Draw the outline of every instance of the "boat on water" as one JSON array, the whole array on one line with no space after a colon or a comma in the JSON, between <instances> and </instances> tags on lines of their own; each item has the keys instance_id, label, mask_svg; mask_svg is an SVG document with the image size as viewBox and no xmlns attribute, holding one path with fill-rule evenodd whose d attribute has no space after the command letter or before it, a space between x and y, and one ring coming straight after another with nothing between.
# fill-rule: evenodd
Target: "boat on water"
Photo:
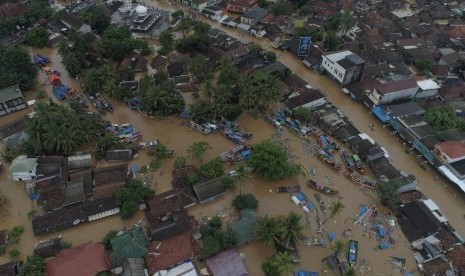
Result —
<instances>
[{"instance_id":1,"label":"boat on water","mask_svg":"<svg viewBox=\"0 0 465 276\"><path fill-rule=\"evenodd\" d=\"M376 187L378 183L376 180L369 177L363 175L356 171L352 172L348 171L345 172L346 177L347 177L354 182L360 185L366 186L370 188L374 188Z\"/></svg>"},{"instance_id":2,"label":"boat on water","mask_svg":"<svg viewBox=\"0 0 465 276\"><path fill-rule=\"evenodd\" d=\"M191 121L190 120L191 126L192 128L202 133L203 134L208 134L212 131L210 129L203 126L195 122Z\"/></svg>"},{"instance_id":3,"label":"boat on water","mask_svg":"<svg viewBox=\"0 0 465 276\"><path fill-rule=\"evenodd\" d=\"M100 93L91 93L87 95L88 100L96 107L98 111L102 114L106 112L111 112L113 111L113 107L112 106L104 96Z\"/></svg>"},{"instance_id":4,"label":"boat on water","mask_svg":"<svg viewBox=\"0 0 465 276\"><path fill-rule=\"evenodd\" d=\"M269 121L273 126L278 127L286 124L286 120L284 118L284 114L280 111L272 113L269 117Z\"/></svg>"},{"instance_id":5,"label":"boat on water","mask_svg":"<svg viewBox=\"0 0 465 276\"><path fill-rule=\"evenodd\" d=\"M313 189L328 195L334 195L338 193L338 191L336 188L332 188L326 185L321 184L309 179L307 183L307 186Z\"/></svg>"},{"instance_id":6,"label":"boat on water","mask_svg":"<svg viewBox=\"0 0 465 276\"><path fill-rule=\"evenodd\" d=\"M353 159L349 152L346 150L342 150L341 153L341 155L346 167L350 170L352 171L356 170L355 164Z\"/></svg>"},{"instance_id":7,"label":"boat on water","mask_svg":"<svg viewBox=\"0 0 465 276\"><path fill-rule=\"evenodd\" d=\"M328 211L326 206L324 202L319 193L314 193L314 197L318 204L319 204L320 210L324 213L326 213Z\"/></svg>"},{"instance_id":8,"label":"boat on water","mask_svg":"<svg viewBox=\"0 0 465 276\"><path fill-rule=\"evenodd\" d=\"M134 97L134 98L127 101L127 104L130 109L136 110L142 107L142 102L141 97L137 96L138 97Z\"/></svg>"},{"instance_id":9,"label":"boat on water","mask_svg":"<svg viewBox=\"0 0 465 276\"><path fill-rule=\"evenodd\" d=\"M294 195L291 195L291 200L300 207L306 212L314 211L315 208L313 204L308 197L307 197L302 193L300 192Z\"/></svg>"},{"instance_id":10,"label":"boat on water","mask_svg":"<svg viewBox=\"0 0 465 276\"><path fill-rule=\"evenodd\" d=\"M137 142L141 140L142 136L141 132L135 132L133 133L127 134L123 134L118 136L119 141L123 143L133 143Z\"/></svg>"},{"instance_id":11,"label":"boat on water","mask_svg":"<svg viewBox=\"0 0 465 276\"><path fill-rule=\"evenodd\" d=\"M349 240L348 247L348 262L351 267L355 267L357 259L358 249L358 241L353 240Z\"/></svg>"},{"instance_id":12,"label":"boat on water","mask_svg":"<svg viewBox=\"0 0 465 276\"><path fill-rule=\"evenodd\" d=\"M301 186L300 185L296 185L294 186L281 186L274 188L276 189L272 189L268 190L271 192L284 193L293 193L300 192L301 188Z\"/></svg>"},{"instance_id":13,"label":"boat on water","mask_svg":"<svg viewBox=\"0 0 465 276\"><path fill-rule=\"evenodd\" d=\"M223 152L219 156L222 161L226 163L232 164L236 164L241 162L244 161L251 152L252 148L249 146L239 145L231 150Z\"/></svg>"},{"instance_id":14,"label":"boat on water","mask_svg":"<svg viewBox=\"0 0 465 276\"><path fill-rule=\"evenodd\" d=\"M211 132L209 133L214 133L219 131L220 130L219 126L213 123L207 122L205 124L204 122L201 126L209 130Z\"/></svg>"},{"instance_id":15,"label":"boat on water","mask_svg":"<svg viewBox=\"0 0 465 276\"><path fill-rule=\"evenodd\" d=\"M339 149L339 146L335 142L330 139L328 135L324 134L322 134L318 137L318 141L325 151L331 152Z\"/></svg>"},{"instance_id":16,"label":"boat on water","mask_svg":"<svg viewBox=\"0 0 465 276\"><path fill-rule=\"evenodd\" d=\"M328 165L332 168L337 170L341 169L341 165L335 160L334 156L330 154L330 153L323 149L319 149L318 153L318 157L322 160Z\"/></svg>"},{"instance_id":17,"label":"boat on water","mask_svg":"<svg viewBox=\"0 0 465 276\"><path fill-rule=\"evenodd\" d=\"M364 173L364 169L365 167L363 163L358 155L353 155L352 158L353 160L357 171L361 173Z\"/></svg>"},{"instance_id":18,"label":"boat on water","mask_svg":"<svg viewBox=\"0 0 465 276\"><path fill-rule=\"evenodd\" d=\"M233 142L240 145L244 143L245 142L245 138L244 138L239 135L234 131L227 129L226 128L223 132L223 136L227 138Z\"/></svg>"},{"instance_id":19,"label":"boat on water","mask_svg":"<svg viewBox=\"0 0 465 276\"><path fill-rule=\"evenodd\" d=\"M240 126L239 125L236 121L230 121L224 118L223 118L218 122L218 126L223 129L229 129L233 131L239 131Z\"/></svg>"}]
</instances>

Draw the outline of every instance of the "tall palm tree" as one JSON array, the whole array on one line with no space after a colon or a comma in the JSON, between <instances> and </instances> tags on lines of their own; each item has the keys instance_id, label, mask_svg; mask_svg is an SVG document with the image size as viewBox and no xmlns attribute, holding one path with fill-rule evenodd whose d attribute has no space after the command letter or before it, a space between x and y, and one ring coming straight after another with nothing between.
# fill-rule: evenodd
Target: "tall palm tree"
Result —
<instances>
[{"instance_id":1,"label":"tall palm tree","mask_svg":"<svg viewBox=\"0 0 465 276\"><path fill-rule=\"evenodd\" d=\"M263 240L266 245L272 245L280 242L283 234L283 227L282 220L276 217L270 217L266 216L258 219L257 223L253 228L255 238Z\"/></svg>"},{"instance_id":2,"label":"tall palm tree","mask_svg":"<svg viewBox=\"0 0 465 276\"><path fill-rule=\"evenodd\" d=\"M280 275L287 275L291 270L294 264L293 258L286 252L279 252L274 256L277 267L277 271L279 274Z\"/></svg>"},{"instance_id":3,"label":"tall palm tree","mask_svg":"<svg viewBox=\"0 0 465 276\"><path fill-rule=\"evenodd\" d=\"M240 88L241 92L239 100L240 104L247 110L252 110L256 108L257 104L258 94L255 86L253 86L252 82L252 78L250 75L246 75L241 78L240 84Z\"/></svg>"},{"instance_id":4,"label":"tall palm tree","mask_svg":"<svg viewBox=\"0 0 465 276\"><path fill-rule=\"evenodd\" d=\"M291 211L288 215L283 218L283 224L284 230L282 238L282 240L285 244L287 248L291 244L296 244L302 237L304 228L300 221L301 220L301 216L293 211Z\"/></svg>"},{"instance_id":5,"label":"tall palm tree","mask_svg":"<svg viewBox=\"0 0 465 276\"><path fill-rule=\"evenodd\" d=\"M222 84L218 85L217 84L216 90L214 94L213 100L218 103L225 104L230 103L233 97L232 89L229 86Z\"/></svg>"},{"instance_id":6,"label":"tall palm tree","mask_svg":"<svg viewBox=\"0 0 465 276\"><path fill-rule=\"evenodd\" d=\"M339 30L343 32L343 33L347 33L355 24L355 21L351 12L351 11L346 10L341 13L337 15L337 19L339 24Z\"/></svg>"},{"instance_id":7,"label":"tall palm tree","mask_svg":"<svg viewBox=\"0 0 465 276\"><path fill-rule=\"evenodd\" d=\"M335 251L337 253L345 253L348 247L347 242L346 242L342 240L335 240L331 245L331 249Z\"/></svg>"},{"instance_id":8,"label":"tall palm tree","mask_svg":"<svg viewBox=\"0 0 465 276\"><path fill-rule=\"evenodd\" d=\"M239 184L240 191L240 195L242 195L242 188L246 187L245 186L245 183L251 178L250 174L250 170L243 164L241 164L236 170L237 175L236 177L237 181Z\"/></svg>"},{"instance_id":9,"label":"tall palm tree","mask_svg":"<svg viewBox=\"0 0 465 276\"><path fill-rule=\"evenodd\" d=\"M332 202L330 208L329 206L330 213L329 217L324 221L320 227L320 230L329 220L334 218L340 214L343 210L345 207L345 206L342 202L338 200L337 202Z\"/></svg>"},{"instance_id":10,"label":"tall palm tree","mask_svg":"<svg viewBox=\"0 0 465 276\"><path fill-rule=\"evenodd\" d=\"M204 55L197 55L197 56L189 60L188 64L187 62L187 67L188 71L192 74L197 82L203 82L207 77L209 73L208 71L208 67L207 62Z\"/></svg>"}]
</instances>

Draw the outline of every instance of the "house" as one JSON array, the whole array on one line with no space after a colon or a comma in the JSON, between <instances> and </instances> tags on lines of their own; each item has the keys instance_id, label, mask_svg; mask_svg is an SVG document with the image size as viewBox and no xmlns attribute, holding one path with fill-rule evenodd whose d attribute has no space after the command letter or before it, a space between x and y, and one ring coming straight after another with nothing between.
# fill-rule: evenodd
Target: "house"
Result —
<instances>
[{"instance_id":1,"label":"house","mask_svg":"<svg viewBox=\"0 0 465 276\"><path fill-rule=\"evenodd\" d=\"M96 163L96 161L92 154L83 154L79 155L70 156L67 158L68 164L68 169L71 170L77 170L91 168L95 167Z\"/></svg>"},{"instance_id":2,"label":"house","mask_svg":"<svg viewBox=\"0 0 465 276\"><path fill-rule=\"evenodd\" d=\"M200 246L197 241L192 236L191 231L187 231L187 232L171 237L162 241L151 241L148 248L149 253L144 256L149 275L157 275L153 273L163 270L168 270L188 260L192 260L200 254Z\"/></svg>"},{"instance_id":3,"label":"house","mask_svg":"<svg viewBox=\"0 0 465 276\"><path fill-rule=\"evenodd\" d=\"M334 79L342 86L344 86L352 82L360 80L365 62L361 57L355 54L350 51L345 50L343 51L335 52L322 55L322 60L321 64L324 69L329 73L330 77Z\"/></svg>"},{"instance_id":4,"label":"house","mask_svg":"<svg viewBox=\"0 0 465 276\"><path fill-rule=\"evenodd\" d=\"M128 258L124 259L121 266L125 275L130 276L144 276L148 275L145 267L145 263L143 258Z\"/></svg>"},{"instance_id":5,"label":"house","mask_svg":"<svg viewBox=\"0 0 465 276\"><path fill-rule=\"evenodd\" d=\"M418 103L411 101L409 102L400 103L396 104L392 104L383 106L384 110L385 110L385 114L389 115L392 118L396 118L411 115L421 115L425 113L426 111L425 109L421 107Z\"/></svg>"},{"instance_id":6,"label":"house","mask_svg":"<svg viewBox=\"0 0 465 276\"><path fill-rule=\"evenodd\" d=\"M432 215L421 202L417 201L406 203L403 206L399 207L399 217L398 222L406 238L411 242L428 236L437 233L441 228L440 222L435 218Z\"/></svg>"},{"instance_id":7,"label":"house","mask_svg":"<svg viewBox=\"0 0 465 276\"><path fill-rule=\"evenodd\" d=\"M254 5L253 7L246 12L241 16L241 24L238 25L238 27L248 31L250 27L255 25L268 14L267 10L262 8L257 5Z\"/></svg>"},{"instance_id":8,"label":"house","mask_svg":"<svg viewBox=\"0 0 465 276\"><path fill-rule=\"evenodd\" d=\"M25 101L21 91L18 86L12 86L6 88L0 89L0 116L2 116L8 114L27 108L27 106L26 101Z\"/></svg>"},{"instance_id":9,"label":"house","mask_svg":"<svg viewBox=\"0 0 465 276\"><path fill-rule=\"evenodd\" d=\"M13 180L14 181L22 181L31 180L35 178L36 178L37 158L27 158L29 157L22 155L24 156L19 156L15 159L12 162L8 169L9 173L9 178Z\"/></svg>"},{"instance_id":10,"label":"house","mask_svg":"<svg viewBox=\"0 0 465 276\"><path fill-rule=\"evenodd\" d=\"M418 38L406 38L404 39L399 39L397 42L401 47L407 50L414 49L421 47L424 43L424 42L422 39Z\"/></svg>"},{"instance_id":11,"label":"house","mask_svg":"<svg viewBox=\"0 0 465 276\"><path fill-rule=\"evenodd\" d=\"M112 150L108 150L106 153L106 158L104 158L108 161L127 161L131 160L132 156L132 150L130 149L114 149Z\"/></svg>"},{"instance_id":12,"label":"house","mask_svg":"<svg viewBox=\"0 0 465 276\"><path fill-rule=\"evenodd\" d=\"M226 7L226 11L232 13L238 13L243 14L250 10L256 3L256 0L229 0Z\"/></svg>"},{"instance_id":13,"label":"house","mask_svg":"<svg viewBox=\"0 0 465 276\"><path fill-rule=\"evenodd\" d=\"M64 12L61 16L60 21L64 24L69 28L73 28L84 34L92 32L91 26L87 24L78 17L67 12Z\"/></svg>"},{"instance_id":14,"label":"house","mask_svg":"<svg viewBox=\"0 0 465 276\"><path fill-rule=\"evenodd\" d=\"M465 143L461 141L445 141L434 146L435 150L434 151L438 156L441 161L445 164L449 164L465 159Z\"/></svg>"},{"instance_id":15,"label":"house","mask_svg":"<svg viewBox=\"0 0 465 276\"><path fill-rule=\"evenodd\" d=\"M319 90L315 89L311 89L304 87L295 91L289 96L285 102L285 104L289 109L294 110L300 108L315 109L320 106L326 104L327 100L326 96Z\"/></svg>"},{"instance_id":16,"label":"house","mask_svg":"<svg viewBox=\"0 0 465 276\"><path fill-rule=\"evenodd\" d=\"M119 213L120 209L116 203L114 198L107 198L104 199L87 202L66 208L64 208L41 215L37 216L32 219L32 228L34 235L39 236L45 235L54 232L72 227L76 225L104 218Z\"/></svg>"},{"instance_id":17,"label":"house","mask_svg":"<svg viewBox=\"0 0 465 276\"><path fill-rule=\"evenodd\" d=\"M414 98L419 88L417 82L413 79L403 80L383 83L376 85L372 92L369 96L372 101L376 104L384 104L391 103L395 101L405 100Z\"/></svg>"},{"instance_id":18,"label":"house","mask_svg":"<svg viewBox=\"0 0 465 276\"><path fill-rule=\"evenodd\" d=\"M453 51L454 52L446 53L448 54L443 54L438 62L439 65L447 65L449 69L450 72L457 73L463 67L462 63L463 57L461 53Z\"/></svg>"},{"instance_id":19,"label":"house","mask_svg":"<svg viewBox=\"0 0 465 276\"><path fill-rule=\"evenodd\" d=\"M142 228L139 226L135 226L134 228L121 233L115 237L110 240L112 248L112 257L114 264L118 265L122 263L126 258L141 258L145 256L148 252L147 245L147 241Z\"/></svg>"},{"instance_id":20,"label":"house","mask_svg":"<svg viewBox=\"0 0 465 276\"><path fill-rule=\"evenodd\" d=\"M440 87L440 85L433 80L431 79L424 79L422 80L417 80L417 84L419 88L417 93L414 98L427 98L436 96Z\"/></svg>"},{"instance_id":21,"label":"house","mask_svg":"<svg viewBox=\"0 0 465 276\"><path fill-rule=\"evenodd\" d=\"M234 232L238 238L238 245L240 245L250 241L254 239L253 229L257 221L257 217L256 212L250 209L244 209L240 211L241 219L228 224L227 226L228 230Z\"/></svg>"},{"instance_id":22,"label":"house","mask_svg":"<svg viewBox=\"0 0 465 276\"><path fill-rule=\"evenodd\" d=\"M161 241L176 235L184 233L191 230L195 220L193 217L189 217L186 210L182 210L180 211L174 212L156 220L151 222L149 226L148 233L150 240L154 240Z\"/></svg>"},{"instance_id":23,"label":"house","mask_svg":"<svg viewBox=\"0 0 465 276\"><path fill-rule=\"evenodd\" d=\"M233 250L227 250L217 254L212 257L208 258L205 263L206 268L210 275L219 276L229 276L233 275L238 276L245 276L249 275L246 269L243 261L241 257L237 251Z\"/></svg>"},{"instance_id":24,"label":"house","mask_svg":"<svg viewBox=\"0 0 465 276\"><path fill-rule=\"evenodd\" d=\"M198 198L200 203L209 202L209 201L213 201L217 198L224 195L226 190L225 189L224 185L222 183L220 178L216 178L218 179L214 179L194 184L193 187L196 194Z\"/></svg>"},{"instance_id":25,"label":"house","mask_svg":"<svg viewBox=\"0 0 465 276\"><path fill-rule=\"evenodd\" d=\"M21 268L21 261L13 261L0 265L0 275L5 276L16 276L20 274Z\"/></svg>"},{"instance_id":26,"label":"house","mask_svg":"<svg viewBox=\"0 0 465 276\"><path fill-rule=\"evenodd\" d=\"M35 256L36 255L39 256L45 259L48 258L57 256L63 249L62 245L61 244L61 236L59 236L48 240L38 242L40 243L35 244L33 252Z\"/></svg>"},{"instance_id":27,"label":"house","mask_svg":"<svg viewBox=\"0 0 465 276\"><path fill-rule=\"evenodd\" d=\"M24 11L25 7L25 5L21 3L5 3L1 5L0 6L0 18L3 17L17 17Z\"/></svg>"},{"instance_id":28,"label":"house","mask_svg":"<svg viewBox=\"0 0 465 276\"><path fill-rule=\"evenodd\" d=\"M173 189L166 192L156 195L147 201L147 209L145 212L146 217L148 222L156 221L158 219L169 214L186 209L196 204L196 199L192 196L186 193L180 189Z\"/></svg>"},{"instance_id":29,"label":"house","mask_svg":"<svg viewBox=\"0 0 465 276\"><path fill-rule=\"evenodd\" d=\"M199 276L192 262L191 261L187 261L171 269L167 270L163 270L159 271L152 275L159 276L157 275L170 276L180 276L178 275L187 276Z\"/></svg>"},{"instance_id":30,"label":"house","mask_svg":"<svg viewBox=\"0 0 465 276\"><path fill-rule=\"evenodd\" d=\"M94 169L94 183L93 194L96 199L111 197L115 195L117 191L124 187L129 174L129 165L125 164L106 167L102 167Z\"/></svg>"},{"instance_id":31,"label":"house","mask_svg":"<svg viewBox=\"0 0 465 276\"><path fill-rule=\"evenodd\" d=\"M75 247L61 251L56 258L46 262L45 269L45 275L52 276L64 276L62 275L73 276L96 275L110 269L110 265L107 258L105 256L105 249L103 245L99 243L88 242Z\"/></svg>"},{"instance_id":32,"label":"house","mask_svg":"<svg viewBox=\"0 0 465 276\"><path fill-rule=\"evenodd\" d=\"M84 202L85 198L84 191L84 182L82 178L78 180L70 181L65 184L57 183L59 185L54 185L47 188L39 191L40 197L38 201L38 205L43 205L46 212L53 210L55 210L78 203Z\"/></svg>"},{"instance_id":33,"label":"house","mask_svg":"<svg viewBox=\"0 0 465 276\"><path fill-rule=\"evenodd\" d=\"M208 1L206 0L192 0L190 6L196 11L200 13L204 10L203 9L207 7L208 3Z\"/></svg>"},{"instance_id":34,"label":"house","mask_svg":"<svg viewBox=\"0 0 465 276\"><path fill-rule=\"evenodd\" d=\"M8 149L16 152L21 149L21 145L29 139L29 136L26 130L27 125L26 124L26 118L19 118L19 119L11 121L4 125L0 126L0 138Z\"/></svg>"}]
</instances>

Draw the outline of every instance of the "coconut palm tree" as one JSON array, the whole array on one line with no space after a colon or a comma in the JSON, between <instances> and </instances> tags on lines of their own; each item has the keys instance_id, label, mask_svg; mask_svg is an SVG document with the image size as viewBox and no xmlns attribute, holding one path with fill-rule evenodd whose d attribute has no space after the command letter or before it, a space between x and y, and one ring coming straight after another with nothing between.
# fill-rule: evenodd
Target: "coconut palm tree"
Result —
<instances>
[{"instance_id":1,"label":"coconut palm tree","mask_svg":"<svg viewBox=\"0 0 465 276\"><path fill-rule=\"evenodd\" d=\"M284 230L282 238L282 240L285 244L287 248L291 244L296 244L302 237L304 228L300 221L301 220L301 216L293 211L291 211L288 215L283 218L283 224Z\"/></svg>"},{"instance_id":2,"label":"coconut palm tree","mask_svg":"<svg viewBox=\"0 0 465 276\"><path fill-rule=\"evenodd\" d=\"M221 84L227 86L231 88L235 86L240 75L238 70L235 64L228 58L223 58L220 62L220 72L218 76L217 84Z\"/></svg>"},{"instance_id":3,"label":"coconut palm tree","mask_svg":"<svg viewBox=\"0 0 465 276\"><path fill-rule=\"evenodd\" d=\"M249 75L245 75L245 76L241 78L240 85L241 92L239 100L239 102L245 109L249 111L255 109L257 106L257 99L258 97L256 87L253 86L252 81L252 77Z\"/></svg>"},{"instance_id":4,"label":"coconut palm tree","mask_svg":"<svg viewBox=\"0 0 465 276\"><path fill-rule=\"evenodd\" d=\"M320 227L320 230L329 220L334 218L340 214L343 210L345 207L345 206L342 202L338 200L337 202L332 202L330 207L329 208L330 214L328 218L324 221Z\"/></svg>"},{"instance_id":5,"label":"coconut palm tree","mask_svg":"<svg viewBox=\"0 0 465 276\"><path fill-rule=\"evenodd\" d=\"M188 148L188 152L193 160L202 161L203 156L208 149L211 149L211 147L208 142L204 141L198 141L200 142L195 142Z\"/></svg>"},{"instance_id":6,"label":"coconut palm tree","mask_svg":"<svg viewBox=\"0 0 465 276\"><path fill-rule=\"evenodd\" d=\"M337 253L345 253L348 247L347 242L346 242L342 240L335 240L331 245L331 249L335 251Z\"/></svg>"},{"instance_id":7,"label":"coconut palm tree","mask_svg":"<svg viewBox=\"0 0 465 276\"><path fill-rule=\"evenodd\" d=\"M279 252L274 256L277 267L277 271L278 271L280 275L286 275L291 271L293 264L294 266L293 258L286 252Z\"/></svg>"},{"instance_id":8,"label":"coconut palm tree","mask_svg":"<svg viewBox=\"0 0 465 276\"><path fill-rule=\"evenodd\" d=\"M240 196L242 193L242 188L246 187L245 186L245 183L251 178L250 174L250 170L243 164L241 164L236 170L237 175L236 177L237 181L239 184L240 192Z\"/></svg>"},{"instance_id":9,"label":"coconut palm tree","mask_svg":"<svg viewBox=\"0 0 465 276\"><path fill-rule=\"evenodd\" d=\"M272 245L280 242L283 234L283 224L281 219L277 217L270 217L266 216L258 219L256 224L253 230L255 238L261 239L267 245Z\"/></svg>"},{"instance_id":10,"label":"coconut palm tree","mask_svg":"<svg viewBox=\"0 0 465 276\"><path fill-rule=\"evenodd\" d=\"M80 74L82 72L84 65L84 58L78 54L74 52L70 52L63 56L63 58L62 62L65 67L65 68L69 73L71 76L75 76Z\"/></svg>"},{"instance_id":11,"label":"coconut palm tree","mask_svg":"<svg viewBox=\"0 0 465 276\"><path fill-rule=\"evenodd\" d=\"M210 101L212 99L215 92L215 89L212 84L210 80L207 80L205 83L203 91L203 93L207 100Z\"/></svg>"},{"instance_id":12,"label":"coconut palm tree","mask_svg":"<svg viewBox=\"0 0 465 276\"><path fill-rule=\"evenodd\" d=\"M351 29L355 24L355 21L351 12L351 11L346 10L336 16L339 24L339 30L344 33L345 33Z\"/></svg>"},{"instance_id":13,"label":"coconut palm tree","mask_svg":"<svg viewBox=\"0 0 465 276\"><path fill-rule=\"evenodd\" d=\"M215 90L215 92L213 97L213 101L217 103L225 104L230 103L233 97L232 89L228 86L223 84L218 84Z\"/></svg>"},{"instance_id":14,"label":"coconut palm tree","mask_svg":"<svg viewBox=\"0 0 465 276\"><path fill-rule=\"evenodd\" d=\"M197 56L189 60L188 64L187 62L187 67L188 71L192 74L197 82L202 82L207 78L209 73L208 70L208 65L205 56L201 55L197 55Z\"/></svg>"}]
</instances>

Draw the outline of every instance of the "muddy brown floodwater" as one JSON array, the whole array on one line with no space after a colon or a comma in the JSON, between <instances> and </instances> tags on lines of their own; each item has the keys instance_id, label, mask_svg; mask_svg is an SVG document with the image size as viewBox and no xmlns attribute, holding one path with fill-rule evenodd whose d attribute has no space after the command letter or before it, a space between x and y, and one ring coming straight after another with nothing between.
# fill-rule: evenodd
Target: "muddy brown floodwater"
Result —
<instances>
[{"instance_id":1,"label":"muddy brown floodwater","mask_svg":"<svg viewBox=\"0 0 465 276\"><path fill-rule=\"evenodd\" d=\"M276 51L279 61L316 88L323 90L328 98L349 117L360 131L365 131L388 151L395 166L415 175L419 181L419 186L426 195L433 198L458 232L464 236L465 230L463 217L464 201L454 188L443 180L433 181L434 173L423 171L418 165L414 156L406 153L395 136L391 135L388 129L384 129L368 112L363 106L352 101L342 93L336 84L308 69L292 54L271 49L269 42L251 37L232 29L225 28L203 17L198 18L203 20L239 39L252 41L269 50ZM324 226L322 235L326 236L328 232L334 232L340 240L344 230L351 230L350 238L359 240L360 246L358 264L367 264L357 268L357 274L396 275L388 256L399 256L407 258L406 270L415 272L416 268L408 243L398 227L394 227L395 246L381 251L375 249L379 242L365 235L363 225L354 225L353 221L361 204L371 206L377 204L371 191L363 191L351 183L340 173L334 171L313 157L307 156L299 139L285 130L283 138L290 147L296 161L300 161L308 167L316 166L316 181L324 182L327 176L343 196L341 200L346 207L341 215ZM31 253L35 242L59 235L76 245L89 241L99 242L108 230L129 227L134 223L145 218L140 211L130 220L121 220L118 216L114 216L41 237L34 237L27 214L32 209L40 209L27 197L23 183L16 183L8 180L7 167L0 175L0 190L9 197L9 215L1 219L1 229L9 229L15 225L24 225L25 231L18 246L22 259ZM208 141L212 148L206 153L205 159L215 158L219 153L236 146L218 134L205 135L189 131L178 118L158 119L143 118L137 111L130 110L123 103L112 101L115 112L104 115L105 119L117 123L132 123L136 129L142 131L144 142L157 139L176 150L176 156L187 156L187 147L195 141ZM274 215L285 214L292 210L304 214L295 204L291 202L288 195L269 193L269 189L276 186L301 184L305 193L312 199L313 191L304 186L306 181L305 176L301 176L283 181L269 183L256 176L249 180L243 192L254 193L259 200L258 215ZM246 265L251 275L262 275L261 264L265 259L275 253L275 249L258 241L239 246L238 250L246 254ZM324 267L320 260L331 252L330 248L308 247L304 245L297 246L303 262L298 267L314 271L323 271ZM263 139L271 139L275 132L273 128L263 120L250 118L246 113L237 118L242 127L254 133L251 143L256 143ZM199 219L214 215L225 208L230 207L232 199L240 192L236 189L214 202L195 206L188 210ZM157 194L171 189L171 172L173 165L173 159L166 159L155 173L147 177ZM79 83L68 75L62 64L56 49L30 50L52 58L51 67L61 72L64 83L74 88L79 88ZM311 213L308 220L309 226L305 231L305 236L316 237L316 215ZM0 125L26 114L31 110L0 117ZM131 162L140 167L149 164L150 158L142 153L141 156ZM38 81L45 84L50 97L55 101L48 86L45 74L40 71ZM328 204L338 199L323 196L324 201ZM374 133L367 126L372 123L376 125ZM173 8L165 3L159 3L159 7ZM7 256L1 256L0 263L7 262ZM107 162L99 162L97 166L108 166ZM35 98L33 94L28 94L27 99ZM190 95L186 93L186 99L191 99Z\"/></svg>"}]
</instances>

